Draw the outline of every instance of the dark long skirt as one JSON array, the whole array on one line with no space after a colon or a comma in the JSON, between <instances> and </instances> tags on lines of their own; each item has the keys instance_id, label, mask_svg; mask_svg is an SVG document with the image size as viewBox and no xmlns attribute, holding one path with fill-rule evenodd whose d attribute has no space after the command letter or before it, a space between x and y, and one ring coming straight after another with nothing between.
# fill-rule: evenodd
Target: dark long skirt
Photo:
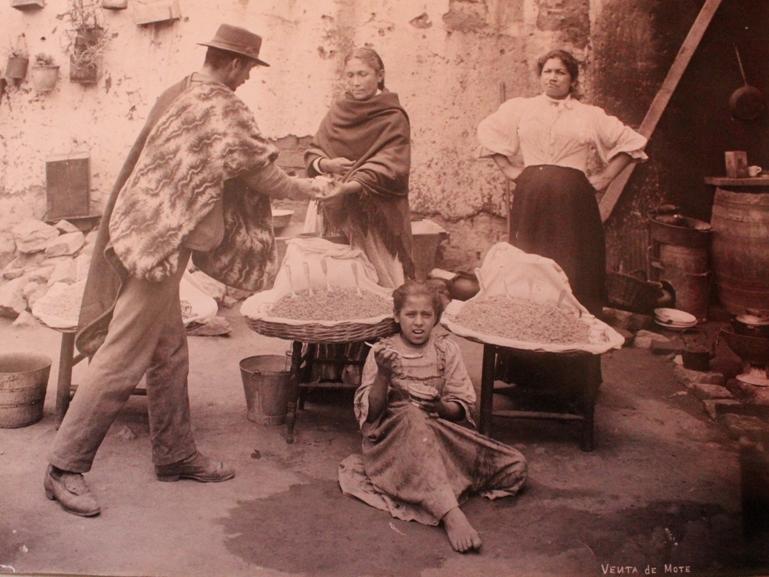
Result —
<instances>
[{"instance_id":1,"label":"dark long skirt","mask_svg":"<svg viewBox=\"0 0 769 577\"><path fill-rule=\"evenodd\" d=\"M511 213L510 242L526 252L540 255L552 259L558 263L567 275L574 295L592 314L599 316L606 297L605 280L605 237L594 190L583 172L575 169L547 165L527 167L517 179Z\"/></svg>"},{"instance_id":2,"label":"dark long skirt","mask_svg":"<svg viewBox=\"0 0 769 577\"><path fill-rule=\"evenodd\" d=\"M594 189L583 172L575 169L548 165L528 166L517 179L511 213L510 242L522 250L552 259L561 266L568 278L574 295L593 315L600 316L606 299L605 276L605 237ZM600 355L564 355L519 352L500 356L497 378L525 386L555 388L562 392L585 387L595 391L601 381Z\"/></svg>"}]
</instances>

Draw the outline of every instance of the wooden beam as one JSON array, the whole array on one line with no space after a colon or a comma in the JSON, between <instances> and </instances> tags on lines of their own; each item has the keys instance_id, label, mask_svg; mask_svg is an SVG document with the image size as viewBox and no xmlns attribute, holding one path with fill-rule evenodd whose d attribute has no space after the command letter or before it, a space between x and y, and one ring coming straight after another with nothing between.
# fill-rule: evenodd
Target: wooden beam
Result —
<instances>
[{"instance_id":1,"label":"wooden beam","mask_svg":"<svg viewBox=\"0 0 769 577\"><path fill-rule=\"evenodd\" d=\"M643 135L650 139L688 65L722 0L706 0L682 44L662 84L650 106L638 130ZM632 163L628 166L614 179L601 199L599 205L602 222L609 218L634 170L636 163Z\"/></svg>"}]
</instances>

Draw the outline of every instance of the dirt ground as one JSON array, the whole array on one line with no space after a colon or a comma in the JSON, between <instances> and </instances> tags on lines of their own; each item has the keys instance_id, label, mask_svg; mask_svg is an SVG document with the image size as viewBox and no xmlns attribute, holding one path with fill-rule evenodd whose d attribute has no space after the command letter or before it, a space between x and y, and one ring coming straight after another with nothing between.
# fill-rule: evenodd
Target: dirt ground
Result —
<instances>
[{"instance_id":1,"label":"dirt ground","mask_svg":"<svg viewBox=\"0 0 769 577\"><path fill-rule=\"evenodd\" d=\"M44 420L25 428L0 430L0 573L195 576L255 576L312 575L334 577L381 576L580 576L630 574L749 575L769 572L769 561L758 559L763 553L742 542L739 451L723 430L705 415L701 403L675 382L671 360L639 349L625 349L604 355L604 380L596 412L596 451L580 452L573 424L496 422L495 436L519 448L529 460L529 482L520 496L491 502L475 497L464 508L484 540L481 554L455 555L440 529L398 521L340 493L336 479L338 462L360 447L348 391L313 392L298 420L296 444L287 445L281 427L260 426L247 420L238 360L249 355L285 351L287 342L258 336L245 326L236 309L227 313L235 331L230 337L191 337L190 395L197 441L201 450L223 458L238 469L235 480L210 486L193 482L165 483L155 481L150 457L145 398L134 395L111 430L87 479L102 504L102 515L90 520L69 515L45 498L42 488L47 453L55 434L54 406L56 365L54 361ZM57 359L60 335L44 327L17 328L1 320L0 337L4 350L40 351ZM481 347L463 340L465 358L475 383L480 378ZM76 366L75 383L85 366Z\"/></svg>"}]
</instances>

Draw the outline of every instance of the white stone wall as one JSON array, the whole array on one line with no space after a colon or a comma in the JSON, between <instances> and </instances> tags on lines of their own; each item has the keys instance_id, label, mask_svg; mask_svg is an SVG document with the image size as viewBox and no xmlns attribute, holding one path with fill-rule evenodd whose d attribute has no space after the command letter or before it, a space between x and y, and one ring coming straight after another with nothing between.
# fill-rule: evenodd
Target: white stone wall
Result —
<instances>
[{"instance_id":1,"label":"white stone wall","mask_svg":"<svg viewBox=\"0 0 769 577\"><path fill-rule=\"evenodd\" d=\"M251 106L265 135L278 139L291 134L300 137L312 134L338 90L342 57L352 45L369 43L379 51L385 61L387 86L398 93L411 118L413 139L412 204L415 213L437 215L454 234L456 261L487 247L478 245L462 251L464 219L481 213L504 216L504 186L495 168L475 159L475 128L479 120L496 108L502 98L501 82L507 97L537 92L531 64L542 51L559 44L571 47L558 26L560 15L587 9L587 0L223 0L179 0L183 17L172 24L142 27L133 24L131 0L126 11L98 10L109 37L98 85L86 87L69 81L67 0L48 0L46 8L25 13L9 7L9 0L0 0L0 67L4 65L10 43L23 33L31 56L38 52L52 53L62 72L54 92L37 96L28 80L18 87L10 86L0 105L0 236L25 216L42 217L45 209L45 159L52 155L88 149L91 156L93 210L98 213L125 156L158 93L201 64L205 49L195 43L210 38L221 21L245 26L264 36L262 57L273 66L257 69L238 94ZM473 238L496 240L504 229L503 219L482 219L489 228L487 235L474 230Z\"/></svg>"}]
</instances>

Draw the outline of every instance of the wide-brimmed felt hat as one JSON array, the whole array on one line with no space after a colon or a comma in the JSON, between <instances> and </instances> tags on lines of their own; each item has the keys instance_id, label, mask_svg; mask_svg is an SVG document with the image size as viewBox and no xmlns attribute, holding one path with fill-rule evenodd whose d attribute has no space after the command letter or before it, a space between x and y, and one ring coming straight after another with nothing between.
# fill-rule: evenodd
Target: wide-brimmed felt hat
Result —
<instances>
[{"instance_id":1,"label":"wide-brimmed felt hat","mask_svg":"<svg viewBox=\"0 0 769 577\"><path fill-rule=\"evenodd\" d=\"M258 65L267 66L271 65L258 58L262 40L260 36L245 29L227 24L222 24L218 29L213 39L208 42L200 42L197 44L232 52L253 59Z\"/></svg>"}]
</instances>

